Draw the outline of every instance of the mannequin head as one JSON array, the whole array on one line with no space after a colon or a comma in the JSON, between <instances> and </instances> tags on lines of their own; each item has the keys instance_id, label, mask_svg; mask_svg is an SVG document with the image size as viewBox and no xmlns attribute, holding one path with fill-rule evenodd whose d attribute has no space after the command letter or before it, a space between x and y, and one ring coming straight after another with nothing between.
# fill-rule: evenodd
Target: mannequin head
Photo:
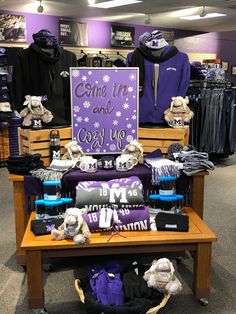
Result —
<instances>
[{"instance_id":1,"label":"mannequin head","mask_svg":"<svg viewBox=\"0 0 236 314\"><path fill-rule=\"evenodd\" d=\"M148 32L143 33L139 38L139 42L141 47L144 47L150 49L156 50L164 48L164 47L168 46L168 44L164 38L161 32L157 30L154 31L150 33Z\"/></svg>"}]
</instances>

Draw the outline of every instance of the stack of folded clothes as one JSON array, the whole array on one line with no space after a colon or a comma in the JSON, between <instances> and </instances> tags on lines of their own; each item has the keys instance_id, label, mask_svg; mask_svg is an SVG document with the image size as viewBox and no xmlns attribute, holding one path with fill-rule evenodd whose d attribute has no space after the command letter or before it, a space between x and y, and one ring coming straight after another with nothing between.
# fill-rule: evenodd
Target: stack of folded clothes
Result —
<instances>
[{"instance_id":1,"label":"stack of folded clothes","mask_svg":"<svg viewBox=\"0 0 236 314\"><path fill-rule=\"evenodd\" d=\"M0 48L0 127L3 128L8 127L8 120L13 116L13 112L10 103L9 90L7 84L9 81L9 75L8 71L7 62L6 49L4 48Z\"/></svg>"},{"instance_id":2,"label":"stack of folded clothes","mask_svg":"<svg viewBox=\"0 0 236 314\"><path fill-rule=\"evenodd\" d=\"M196 151L195 147L189 146L190 147L187 146L178 152L173 153L173 156L176 162L182 163L182 168L184 173L189 176L193 175L196 173L203 171L213 170L215 167L213 163L209 159L209 154L206 152L202 152Z\"/></svg>"},{"instance_id":3,"label":"stack of folded clothes","mask_svg":"<svg viewBox=\"0 0 236 314\"><path fill-rule=\"evenodd\" d=\"M106 268L101 265L93 265L89 267L89 276L84 278L76 279L75 285L78 293L78 288L81 288L83 292L86 309L88 313L92 313L129 314L144 314L151 308L160 304L163 299L163 293L148 287L147 282L143 279L144 271L148 269L146 266L134 263L125 267L118 261L109 261Z\"/></svg>"},{"instance_id":4,"label":"stack of folded clothes","mask_svg":"<svg viewBox=\"0 0 236 314\"><path fill-rule=\"evenodd\" d=\"M9 173L15 174L24 175L28 174L30 170L32 170L42 166L42 161L40 160L41 156L40 154L35 154L29 155L31 154L25 154L27 155L22 155L10 156L7 161L7 166Z\"/></svg>"},{"instance_id":5,"label":"stack of folded clothes","mask_svg":"<svg viewBox=\"0 0 236 314\"><path fill-rule=\"evenodd\" d=\"M145 205L143 193L143 185L139 178L135 176L130 176L132 177L115 179L108 181L84 181L78 182L76 189L76 207L81 208L86 208L88 213L83 216L85 221L86 221L91 232L98 232L104 230L111 229L115 226L121 231L130 230L128 231L150 230L150 222L148 209Z\"/></svg>"},{"instance_id":6,"label":"stack of folded clothes","mask_svg":"<svg viewBox=\"0 0 236 314\"><path fill-rule=\"evenodd\" d=\"M190 78L192 80L204 80L206 75L205 75L206 73L205 66L200 63L202 62L197 61L193 61L191 64L191 69L190 73L191 71Z\"/></svg>"}]
</instances>

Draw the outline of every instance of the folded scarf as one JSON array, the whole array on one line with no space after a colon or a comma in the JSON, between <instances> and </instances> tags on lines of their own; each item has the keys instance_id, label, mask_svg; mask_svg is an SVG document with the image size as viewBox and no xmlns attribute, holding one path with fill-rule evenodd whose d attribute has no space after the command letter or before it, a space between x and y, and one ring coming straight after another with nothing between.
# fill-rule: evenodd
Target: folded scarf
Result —
<instances>
[{"instance_id":1,"label":"folded scarf","mask_svg":"<svg viewBox=\"0 0 236 314\"><path fill-rule=\"evenodd\" d=\"M159 185L161 176L173 176L178 177L180 176L180 172L175 162L172 161L164 158L145 158L144 161L145 165L147 165L150 169L151 167L152 175L152 184L155 185Z\"/></svg>"}]
</instances>

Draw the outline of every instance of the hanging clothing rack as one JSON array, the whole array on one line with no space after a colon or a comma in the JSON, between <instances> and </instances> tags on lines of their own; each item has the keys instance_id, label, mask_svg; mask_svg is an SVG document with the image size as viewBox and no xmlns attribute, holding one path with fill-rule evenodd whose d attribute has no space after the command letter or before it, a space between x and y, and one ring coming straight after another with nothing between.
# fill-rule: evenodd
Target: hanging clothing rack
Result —
<instances>
[{"instance_id":1,"label":"hanging clothing rack","mask_svg":"<svg viewBox=\"0 0 236 314\"><path fill-rule=\"evenodd\" d=\"M80 51L82 55L83 54L85 56L89 55L88 54L82 50Z\"/></svg>"},{"instance_id":2,"label":"hanging clothing rack","mask_svg":"<svg viewBox=\"0 0 236 314\"><path fill-rule=\"evenodd\" d=\"M236 90L232 87L230 82L226 81L213 81L207 80L199 81L190 81L190 87L187 92L187 95L189 99L189 107L194 112L194 116L190 124L190 133L189 142L199 151L207 152L215 157L227 157L232 154L233 154L236 148L236 112L235 108Z\"/></svg>"},{"instance_id":3,"label":"hanging clothing rack","mask_svg":"<svg viewBox=\"0 0 236 314\"><path fill-rule=\"evenodd\" d=\"M231 82L227 81L223 81L205 80L190 80L189 85L189 87L204 88L230 88L232 86Z\"/></svg>"},{"instance_id":4,"label":"hanging clothing rack","mask_svg":"<svg viewBox=\"0 0 236 314\"><path fill-rule=\"evenodd\" d=\"M99 55L106 57L105 58L105 59L109 59L109 56L105 54L101 51L99 51Z\"/></svg>"},{"instance_id":5,"label":"hanging clothing rack","mask_svg":"<svg viewBox=\"0 0 236 314\"><path fill-rule=\"evenodd\" d=\"M123 55L118 51L117 50L117 55L121 57L125 60L126 60L126 57Z\"/></svg>"}]
</instances>

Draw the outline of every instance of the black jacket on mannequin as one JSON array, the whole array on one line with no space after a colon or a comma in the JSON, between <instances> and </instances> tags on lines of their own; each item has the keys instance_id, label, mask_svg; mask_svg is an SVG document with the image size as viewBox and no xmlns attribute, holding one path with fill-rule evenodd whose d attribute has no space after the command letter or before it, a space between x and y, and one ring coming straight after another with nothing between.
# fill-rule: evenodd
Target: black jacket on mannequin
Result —
<instances>
[{"instance_id":1,"label":"black jacket on mannequin","mask_svg":"<svg viewBox=\"0 0 236 314\"><path fill-rule=\"evenodd\" d=\"M23 108L23 103L25 99L25 95L38 96L44 96L48 100L43 101L43 105L52 112L54 118L47 126L57 126L70 125L71 121L70 85L69 70L70 67L77 66L76 56L73 52L68 51L57 45L47 50L34 43L32 43L29 48L25 49L19 53L14 69L13 77L14 103L15 108L19 113Z\"/></svg>"}]
</instances>

